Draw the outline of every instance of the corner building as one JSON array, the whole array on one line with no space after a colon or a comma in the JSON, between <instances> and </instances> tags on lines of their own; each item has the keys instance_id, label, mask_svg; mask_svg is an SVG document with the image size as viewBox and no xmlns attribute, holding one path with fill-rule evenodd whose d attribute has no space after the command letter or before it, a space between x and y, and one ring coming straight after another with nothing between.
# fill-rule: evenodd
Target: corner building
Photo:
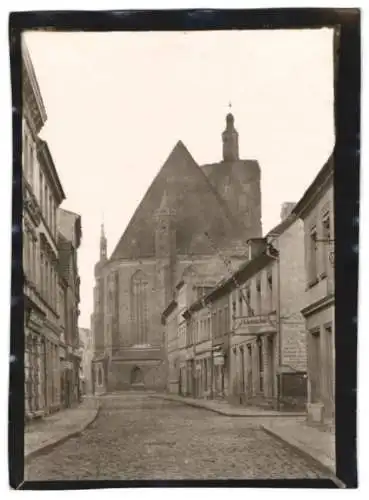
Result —
<instances>
[{"instance_id":1,"label":"corner building","mask_svg":"<svg viewBox=\"0 0 369 500\"><path fill-rule=\"evenodd\" d=\"M47 143L39 138L39 134L46 122L47 115L34 69L27 47L23 42L21 49L22 89L22 176L23 198L23 266L24 288L24 324L25 346L24 359L25 421L44 416L59 410L60 403L59 354L58 356L60 332L57 297L58 261L56 210L65 198L64 192Z\"/></svg>"},{"instance_id":2,"label":"corner building","mask_svg":"<svg viewBox=\"0 0 369 500\"><path fill-rule=\"evenodd\" d=\"M198 277L204 276L205 282L212 275L218 280L228 272L223 259L228 259L236 268L245 258L246 243L249 238L262 237L261 216L260 169L257 160L239 160L238 134L235 128L233 114L227 114L226 127L222 135L223 151L223 160L218 163L199 166L181 141L177 143L143 198L110 258L107 257L107 243L103 230L100 241L100 258L95 268L94 311L92 318L92 328L95 340L94 375L95 392L101 392L134 388L164 389L166 385L165 329L161 322L161 315L172 299L176 286L189 269L195 268ZM197 288L202 286L197 279Z\"/></svg>"}]
</instances>

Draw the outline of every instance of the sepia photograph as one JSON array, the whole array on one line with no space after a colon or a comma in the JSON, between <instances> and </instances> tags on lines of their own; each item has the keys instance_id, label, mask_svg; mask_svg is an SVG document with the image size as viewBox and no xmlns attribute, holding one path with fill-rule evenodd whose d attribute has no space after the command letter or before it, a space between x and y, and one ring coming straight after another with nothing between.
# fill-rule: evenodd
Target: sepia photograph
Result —
<instances>
[{"instance_id":1,"label":"sepia photograph","mask_svg":"<svg viewBox=\"0 0 369 500\"><path fill-rule=\"evenodd\" d=\"M24 481L329 479L342 486L336 476L335 205L335 88L339 31L329 26L316 29L169 31L92 31L24 30L21 35L22 161L22 237L24 312Z\"/></svg>"}]
</instances>

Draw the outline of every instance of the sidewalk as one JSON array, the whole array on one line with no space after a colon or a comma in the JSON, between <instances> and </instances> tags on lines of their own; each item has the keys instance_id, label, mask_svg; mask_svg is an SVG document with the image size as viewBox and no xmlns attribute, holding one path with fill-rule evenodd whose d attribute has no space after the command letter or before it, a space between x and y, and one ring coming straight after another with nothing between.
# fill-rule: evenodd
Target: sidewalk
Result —
<instances>
[{"instance_id":1,"label":"sidewalk","mask_svg":"<svg viewBox=\"0 0 369 500\"><path fill-rule=\"evenodd\" d=\"M283 419L278 421L277 419L263 423L261 426L265 431L277 438L286 442L293 447L299 452L312 458L335 475L336 474L335 453L335 433L327 430L322 430L311 426L305 421L296 421Z\"/></svg>"},{"instance_id":2,"label":"sidewalk","mask_svg":"<svg viewBox=\"0 0 369 500\"><path fill-rule=\"evenodd\" d=\"M295 452L304 455L305 458L314 462L319 466L324 468L335 483L340 487L344 487L340 480L336 478L335 451L335 434L334 432L313 427L306 422L306 413L280 412L262 409L255 407L240 407L234 406L225 401L217 401L201 400L165 394L155 394L150 396L189 405L194 407L203 408L217 413L223 415L233 417L244 417L255 418L254 423L259 426L266 432L293 448Z\"/></svg>"},{"instance_id":3,"label":"sidewalk","mask_svg":"<svg viewBox=\"0 0 369 500\"><path fill-rule=\"evenodd\" d=\"M92 397L86 397L79 406L72 408L60 411L39 421L32 422L25 428L24 443L24 456L26 461L33 457L39 453L45 451L62 442L80 433L96 419L100 406L99 399Z\"/></svg>"},{"instance_id":4,"label":"sidewalk","mask_svg":"<svg viewBox=\"0 0 369 500\"><path fill-rule=\"evenodd\" d=\"M280 418L291 418L295 419L299 417L304 419L306 414L303 412L281 412L273 410L268 410L252 406L246 407L232 405L226 401L220 400L212 400L196 399L174 395L164 394L150 394L150 397L159 398L189 405L194 407L203 408L217 413L222 415L234 417L245 417Z\"/></svg>"}]
</instances>

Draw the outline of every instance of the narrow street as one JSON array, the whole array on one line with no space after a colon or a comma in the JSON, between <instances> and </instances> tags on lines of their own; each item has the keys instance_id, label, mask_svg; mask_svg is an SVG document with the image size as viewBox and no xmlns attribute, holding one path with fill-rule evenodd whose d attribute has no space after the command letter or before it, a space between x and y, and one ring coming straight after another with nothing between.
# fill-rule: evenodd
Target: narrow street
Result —
<instances>
[{"instance_id":1,"label":"narrow street","mask_svg":"<svg viewBox=\"0 0 369 500\"><path fill-rule=\"evenodd\" d=\"M206 410L194 408L174 402L151 398L147 394L129 393L102 397L102 408L96 421L78 437L69 440L53 449L50 453L34 458L26 468L25 480L138 479L258 479L291 478L314 478L325 477L323 473L259 428L250 419L225 417Z\"/></svg>"}]
</instances>

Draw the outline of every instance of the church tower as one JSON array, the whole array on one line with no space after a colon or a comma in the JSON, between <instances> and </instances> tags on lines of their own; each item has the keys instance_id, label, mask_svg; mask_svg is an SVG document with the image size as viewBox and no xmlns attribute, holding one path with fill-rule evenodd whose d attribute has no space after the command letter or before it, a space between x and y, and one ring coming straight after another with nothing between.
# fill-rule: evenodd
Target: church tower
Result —
<instances>
[{"instance_id":1,"label":"church tower","mask_svg":"<svg viewBox=\"0 0 369 500\"><path fill-rule=\"evenodd\" d=\"M96 354L104 351L105 346L104 329L104 315L105 289L103 275L103 270L104 266L107 262L107 239L104 230L104 224L101 225L99 256L99 259L95 266L95 276L94 299L94 311L93 316L94 324L93 328Z\"/></svg>"},{"instance_id":2,"label":"church tower","mask_svg":"<svg viewBox=\"0 0 369 500\"><path fill-rule=\"evenodd\" d=\"M104 224L101 224L100 244L100 262L106 262L107 260L107 239L105 235L104 226Z\"/></svg>"},{"instance_id":3,"label":"church tower","mask_svg":"<svg viewBox=\"0 0 369 500\"><path fill-rule=\"evenodd\" d=\"M228 161L235 161L239 160L238 132L236 130L234 126L234 117L232 113L228 113L226 117L226 129L222 132L223 152L223 160L227 162Z\"/></svg>"},{"instance_id":4,"label":"church tower","mask_svg":"<svg viewBox=\"0 0 369 500\"><path fill-rule=\"evenodd\" d=\"M167 193L165 190L159 207L156 211L154 217L156 226L155 229L155 253L156 261L157 291L161 297L160 306L162 312L172 298L172 292L174 287L176 256L176 241L175 218L175 211L169 207L169 202Z\"/></svg>"}]
</instances>

